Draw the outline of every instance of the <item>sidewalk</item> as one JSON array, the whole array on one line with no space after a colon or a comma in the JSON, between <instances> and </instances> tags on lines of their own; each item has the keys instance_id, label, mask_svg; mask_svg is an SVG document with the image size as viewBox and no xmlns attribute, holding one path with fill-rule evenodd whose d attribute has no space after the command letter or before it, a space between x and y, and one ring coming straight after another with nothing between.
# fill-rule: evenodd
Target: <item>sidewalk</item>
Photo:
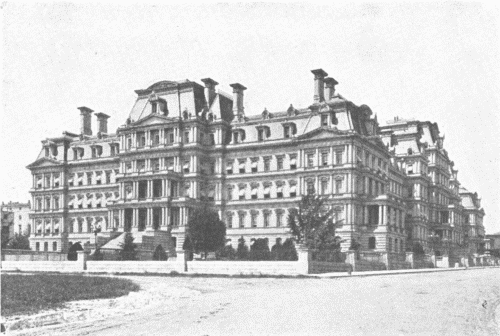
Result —
<instances>
[{"instance_id":1,"label":"sidewalk","mask_svg":"<svg viewBox=\"0 0 500 336\"><path fill-rule=\"evenodd\" d=\"M317 274L313 274L309 275L310 277L329 278L335 278L355 276L368 276L385 275L404 274L421 273L444 272L466 270L483 269L487 267L490 268L495 268L500 266L480 266L476 267L471 267L467 268L463 267L453 268L438 268L416 269L388 270L376 271L352 272L350 276L348 273L341 273L337 272Z\"/></svg>"}]
</instances>

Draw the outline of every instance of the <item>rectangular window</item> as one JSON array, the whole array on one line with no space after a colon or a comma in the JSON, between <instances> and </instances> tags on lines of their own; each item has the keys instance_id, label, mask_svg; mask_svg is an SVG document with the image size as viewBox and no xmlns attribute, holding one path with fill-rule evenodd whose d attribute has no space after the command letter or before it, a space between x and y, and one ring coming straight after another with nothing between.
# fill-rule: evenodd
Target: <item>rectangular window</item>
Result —
<instances>
[{"instance_id":1,"label":"rectangular window","mask_svg":"<svg viewBox=\"0 0 500 336\"><path fill-rule=\"evenodd\" d=\"M139 199L143 199L147 198L147 195L148 181L139 181L138 186L138 197Z\"/></svg>"},{"instance_id":2,"label":"rectangular window","mask_svg":"<svg viewBox=\"0 0 500 336\"><path fill-rule=\"evenodd\" d=\"M277 198L283 198L283 187L281 186L280 185L277 189Z\"/></svg>"},{"instance_id":3,"label":"rectangular window","mask_svg":"<svg viewBox=\"0 0 500 336\"><path fill-rule=\"evenodd\" d=\"M189 173L190 171L190 162L189 160L185 160L183 166L183 172L185 173Z\"/></svg>"},{"instance_id":4,"label":"rectangular window","mask_svg":"<svg viewBox=\"0 0 500 336\"><path fill-rule=\"evenodd\" d=\"M322 116L321 114L321 125L324 126L328 126L328 116L327 114L323 114Z\"/></svg>"},{"instance_id":5,"label":"rectangular window","mask_svg":"<svg viewBox=\"0 0 500 336\"><path fill-rule=\"evenodd\" d=\"M239 173L245 173L245 161L239 161Z\"/></svg>"},{"instance_id":6,"label":"rectangular window","mask_svg":"<svg viewBox=\"0 0 500 336\"><path fill-rule=\"evenodd\" d=\"M308 154L306 154L307 160L307 167L310 168L314 167L314 154L310 153Z\"/></svg>"},{"instance_id":7,"label":"rectangular window","mask_svg":"<svg viewBox=\"0 0 500 336\"><path fill-rule=\"evenodd\" d=\"M226 217L226 224L227 228L232 228L232 224L233 216L228 214Z\"/></svg>"},{"instance_id":8,"label":"rectangular window","mask_svg":"<svg viewBox=\"0 0 500 336\"><path fill-rule=\"evenodd\" d=\"M322 152L321 155L321 162L322 166L327 166L328 164L328 154L330 153L326 152Z\"/></svg>"},{"instance_id":9,"label":"rectangular window","mask_svg":"<svg viewBox=\"0 0 500 336\"><path fill-rule=\"evenodd\" d=\"M281 227L282 225L282 220L283 214L281 212L277 212L276 215L276 223L277 227Z\"/></svg>"},{"instance_id":10,"label":"rectangular window","mask_svg":"<svg viewBox=\"0 0 500 336\"><path fill-rule=\"evenodd\" d=\"M284 126L284 138L289 138L290 136L290 127L288 126Z\"/></svg>"},{"instance_id":11,"label":"rectangular window","mask_svg":"<svg viewBox=\"0 0 500 336\"><path fill-rule=\"evenodd\" d=\"M159 179L155 179L157 180L153 180L153 196L154 198L158 198L162 197L162 189L163 181Z\"/></svg>"},{"instance_id":12,"label":"rectangular window","mask_svg":"<svg viewBox=\"0 0 500 336\"><path fill-rule=\"evenodd\" d=\"M145 160L137 160L137 171L140 172L144 172L146 167L146 165Z\"/></svg>"},{"instance_id":13,"label":"rectangular window","mask_svg":"<svg viewBox=\"0 0 500 336\"><path fill-rule=\"evenodd\" d=\"M152 171L156 172L160 170L160 162L158 158L154 158L156 159L151 159L151 167Z\"/></svg>"},{"instance_id":14,"label":"rectangular window","mask_svg":"<svg viewBox=\"0 0 500 336\"><path fill-rule=\"evenodd\" d=\"M157 112L157 102L151 102L152 112L154 114L158 113Z\"/></svg>"},{"instance_id":15,"label":"rectangular window","mask_svg":"<svg viewBox=\"0 0 500 336\"><path fill-rule=\"evenodd\" d=\"M283 164L284 158L282 156L278 156L280 157L277 157L277 169L278 171L283 170Z\"/></svg>"},{"instance_id":16,"label":"rectangular window","mask_svg":"<svg viewBox=\"0 0 500 336\"><path fill-rule=\"evenodd\" d=\"M228 161L226 164L226 174L230 175L233 174L233 161Z\"/></svg>"},{"instance_id":17,"label":"rectangular window","mask_svg":"<svg viewBox=\"0 0 500 336\"><path fill-rule=\"evenodd\" d=\"M335 192L336 194L340 194L342 191L343 181L339 179L337 180L335 180Z\"/></svg>"},{"instance_id":18,"label":"rectangular window","mask_svg":"<svg viewBox=\"0 0 500 336\"><path fill-rule=\"evenodd\" d=\"M146 137L145 132L137 132L137 147L142 147L146 146Z\"/></svg>"},{"instance_id":19,"label":"rectangular window","mask_svg":"<svg viewBox=\"0 0 500 336\"><path fill-rule=\"evenodd\" d=\"M190 132L189 131L185 131L184 134L184 143L188 143L190 142L189 139Z\"/></svg>"},{"instance_id":20,"label":"rectangular window","mask_svg":"<svg viewBox=\"0 0 500 336\"><path fill-rule=\"evenodd\" d=\"M343 152L342 150L338 150L334 153L336 153L336 163L337 165L341 165L343 162Z\"/></svg>"},{"instance_id":21,"label":"rectangular window","mask_svg":"<svg viewBox=\"0 0 500 336\"><path fill-rule=\"evenodd\" d=\"M57 251L57 242L53 242L53 246L52 247L53 251Z\"/></svg>"},{"instance_id":22,"label":"rectangular window","mask_svg":"<svg viewBox=\"0 0 500 336\"><path fill-rule=\"evenodd\" d=\"M269 227L269 222L270 214L268 212L264 212L264 227Z\"/></svg>"},{"instance_id":23,"label":"rectangular window","mask_svg":"<svg viewBox=\"0 0 500 336\"><path fill-rule=\"evenodd\" d=\"M92 177L93 173L92 172L88 172L90 173L87 173L87 185L91 185L92 183Z\"/></svg>"},{"instance_id":24,"label":"rectangular window","mask_svg":"<svg viewBox=\"0 0 500 336\"><path fill-rule=\"evenodd\" d=\"M251 169L252 173L256 173L258 170L258 161L256 160L254 161L253 161L251 165Z\"/></svg>"},{"instance_id":25,"label":"rectangular window","mask_svg":"<svg viewBox=\"0 0 500 336\"><path fill-rule=\"evenodd\" d=\"M253 228L257 227L257 213L252 213L251 216L251 227Z\"/></svg>"},{"instance_id":26,"label":"rectangular window","mask_svg":"<svg viewBox=\"0 0 500 336\"><path fill-rule=\"evenodd\" d=\"M228 188L227 191L227 200L232 200L232 188Z\"/></svg>"},{"instance_id":27,"label":"rectangular window","mask_svg":"<svg viewBox=\"0 0 500 336\"><path fill-rule=\"evenodd\" d=\"M160 138L159 131L157 130L153 130L155 131L151 131L150 135L152 140L152 145L154 146L158 146L160 143Z\"/></svg>"},{"instance_id":28,"label":"rectangular window","mask_svg":"<svg viewBox=\"0 0 500 336\"><path fill-rule=\"evenodd\" d=\"M106 171L105 174L105 182L106 184L110 184L111 182L111 171Z\"/></svg>"},{"instance_id":29,"label":"rectangular window","mask_svg":"<svg viewBox=\"0 0 500 336\"><path fill-rule=\"evenodd\" d=\"M258 132L258 141L263 141L264 139L264 131L263 129L259 129Z\"/></svg>"},{"instance_id":30,"label":"rectangular window","mask_svg":"<svg viewBox=\"0 0 500 336\"><path fill-rule=\"evenodd\" d=\"M253 188L251 192L251 198L253 199L257 199L258 197L258 190L257 188Z\"/></svg>"},{"instance_id":31,"label":"rectangular window","mask_svg":"<svg viewBox=\"0 0 500 336\"><path fill-rule=\"evenodd\" d=\"M374 237L369 237L368 242L368 248L371 249L375 249L376 247L376 238Z\"/></svg>"},{"instance_id":32,"label":"rectangular window","mask_svg":"<svg viewBox=\"0 0 500 336\"><path fill-rule=\"evenodd\" d=\"M328 180L321 180L321 194L324 195L328 194Z\"/></svg>"},{"instance_id":33,"label":"rectangular window","mask_svg":"<svg viewBox=\"0 0 500 336\"><path fill-rule=\"evenodd\" d=\"M244 213L240 213L239 216L239 226L240 228L244 228L245 226L245 225L244 221L245 217Z\"/></svg>"},{"instance_id":34,"label":"rectangular window","mask_svg":"<svg viewBox=\"0 0 500 336\"><path fill-rule=\"evenodd\" d=\"M47 251L47 253L49 249L48 246L48 242L44 242L44 251Z\"/></svg>"},{"instance_id":35,"label":"rectangular window","mask_svg":"<svg viewBox=\"0 0 500 336\"><path fill-rule=\"evenodd\" d=\"M170 196L174 198L178 197L178 182L176 181L171 180L170 183Z\"/></svg>"},{"instance_id":36,"label":"rectangular window","mask_svg":"<svg viewBox=\"0 0 500 336\"><path fill-rule=\"evenodd\" d=\"M36 247L36 251L40 251L40 243L38 242L37 241L35 245Z\"/></svg>"},{"instance_id":37,"label":"rectangular window","mask_svg":"<svg viewBox=\"0 0 500 336\"><path fill-rule=\"evenodd\" d=\"M291 170L295 170L297 167L296 159L296 155L290 155L290 168Z\"/></svg>"},{"instance_id":38,"label":"rectangular window","mask_svg":"<svg viewBox=\"0 0 500 336\"><path fill-rule=\"evenodd\" d=\"M270 159L268 158L264 158L264 171L266 172L270 171Z\"/></svg>"},{"instance_id":39,"label":"rectangular window","mask_svg":"<svg viewBox=\"0 0 500 336\"><path fill-rule=\"evenodd\" d=\"M138 211L138 231L144 231L146 227L147 215L147 209L143 208L139 208Z\"/></svg>"}]
</instances>

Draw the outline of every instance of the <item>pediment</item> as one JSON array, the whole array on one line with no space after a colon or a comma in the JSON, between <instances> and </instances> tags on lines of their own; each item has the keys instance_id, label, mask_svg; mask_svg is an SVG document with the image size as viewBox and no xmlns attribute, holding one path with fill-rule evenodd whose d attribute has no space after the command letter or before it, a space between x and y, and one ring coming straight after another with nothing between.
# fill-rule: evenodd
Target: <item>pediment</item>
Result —
<instances>
[{"instance_id":1,"label":"pediment","mask_svg":"<svg viewBox=\"0 0 500 336\"><path fill-rule=\"evenodd\" d=\"M61 162L51 158L43 157L39 159L27 166L27 168L33 168L44 167L57 166L61 165Z\"/></svg>"},{"instance_id":2,"label":"pediment","mask_svg":"<svg viewBox=\"0 0 500 336\"><path fill-rule=\"evenodd\" d=\"M130 126L138 127L143 126L150 126L155 125L164 124L172 120L171 119L165 116L164 116L156 114L150 114L144 118L137 121L131 124Z\"/></svg>"},{"instance_id":3,"label":"pediment","mask_svg":"<svg viewBox=\"0 0 500 336\"><path fill-rule=\"evenodd\" d=\"M343 131L341 131L335 128L330 128L323 127L316 129L302 135L297 138L299 140L308 140L321 139L330 138L347 134L347 132Z\"/></svg>"}]
</instances>

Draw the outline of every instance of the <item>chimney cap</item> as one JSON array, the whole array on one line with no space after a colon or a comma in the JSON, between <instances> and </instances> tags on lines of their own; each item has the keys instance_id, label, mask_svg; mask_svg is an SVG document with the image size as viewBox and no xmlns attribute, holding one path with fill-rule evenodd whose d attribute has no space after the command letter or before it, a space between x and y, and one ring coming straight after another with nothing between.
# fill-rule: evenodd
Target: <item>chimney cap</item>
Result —
<instances>
[{"instance_id":1,"label":"chimney cap","mask_svg":"<svg viewBox=\"0 0 500 336\"><path fill-rule=\"evenodd\" d=\"M334 78L328 77L326 78L324 78L324 82L326 85L330 85L334 86L338 84L339 84L338 81L337 82Z\"/></svg>"},{"instance_id":2,"label":"chimney cap","mask_svg":"<svg viewBox=\"0 0 500 336\"><path fill-rule=\"evenodd\" d=\"M230 84L230 88L231 87L233 88L233 92L242 91L246 90L247 88L241 84L239 83L232 83L234 84Z\"/></svg>"},{"instance_id":3,"label":"chimney cap","mask_svg":"<svg viewBox=\"0 0 500 336\"><path fill-rule=\"evenodd\" d=\"M110 118L110 116L104 113L100 112L99 113L95 113L95 116L99 119L106 119Z\"/></svg>"},{"instance_id":4,"label":"chimney cap","mask_svg":"<svg viewBox=\"0 0 500 336\"><path fill-rule=\"evenodd\" d=\"M214 86L218 85L219 83L216 81L210 78L204 78L200 80L205 84L205 87Z\"/></svg>"},{"instance_id":5,"label":"chimney cap","mask_svg":"<svg viewBox=\"0 0 500 336\"><path fill-rule=\"evenodd\" d=\"M328 72L327 74L323 69L314 69L316 70L311 70L311 71L315 76L315 78L323 78L327 76L328 76Z\"/></svg>"},{"instance_id":6,"label":"chimney cap","mask_svg":"<svg viewBox=\"0 0 500 336\"><path fill-rule=\"evenodd\" d=\"M83 113L90 113L95 112L91 109L87 107L84 106L76 108L78 109Z\"/></svg>"}]
</instances>

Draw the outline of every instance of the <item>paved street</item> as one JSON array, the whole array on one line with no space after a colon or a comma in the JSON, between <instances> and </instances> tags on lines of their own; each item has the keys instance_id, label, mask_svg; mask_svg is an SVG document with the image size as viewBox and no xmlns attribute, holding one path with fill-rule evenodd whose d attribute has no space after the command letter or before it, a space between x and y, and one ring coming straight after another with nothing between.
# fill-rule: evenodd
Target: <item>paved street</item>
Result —
<instances>
[{"instance_id":1,"label":"paved street","mask_svg":"<svg viewBox=\"0 0 500 336\"><path fill-rule=\"evenodd\" d=\"M141 284L143 290L135 295L118 299L74 304L72 309L86 310L91 306L95 309L87 320L68 324L42 328L18 334L42 335L255 335L500 335L500 268L431 273L330 279L254 279L127 277Z\"/></svg>"}]
</instances>

